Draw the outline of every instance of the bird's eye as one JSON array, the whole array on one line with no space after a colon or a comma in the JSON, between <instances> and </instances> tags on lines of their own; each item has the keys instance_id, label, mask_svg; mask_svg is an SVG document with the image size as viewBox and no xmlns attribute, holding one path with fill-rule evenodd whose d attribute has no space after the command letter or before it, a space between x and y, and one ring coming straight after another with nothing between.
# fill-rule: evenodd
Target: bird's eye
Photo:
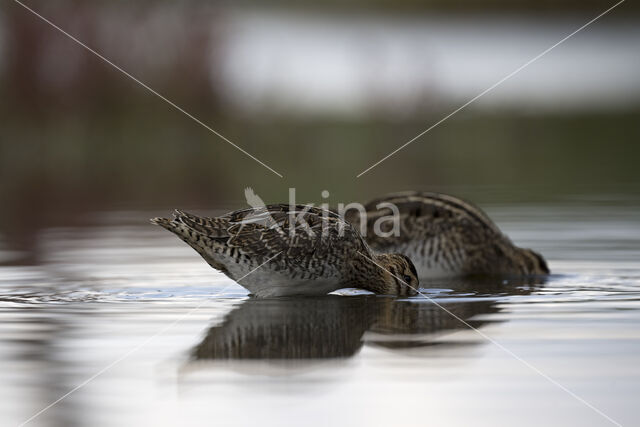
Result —
<instances>
[{"instance_id":1,"label":"bird's eye","mask_svg":"<svg viewBox=\"0 0 640 427\"><path fill-rule=\"evenodd\" d=\"M411 277L407 275L405 275L404 274L403 279L408 285L411 281Z\"/></svg>"}]
</instances>

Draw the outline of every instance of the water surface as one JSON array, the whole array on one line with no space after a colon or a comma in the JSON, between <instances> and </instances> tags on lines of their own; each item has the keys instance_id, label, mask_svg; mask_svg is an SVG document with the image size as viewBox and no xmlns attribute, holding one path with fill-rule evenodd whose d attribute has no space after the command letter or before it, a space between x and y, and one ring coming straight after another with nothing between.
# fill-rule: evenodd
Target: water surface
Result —
<instances>
[{"instance_id":1,"label":"water surface","mask_svg":"<svg viewBox=\"0 0 640 427\"><path fill-rule=\"evenodd\" d=\"M145 222L157 212L121 212L93 215L83 227L46 228L38 232L38 260L0 243L0 424L16 426L79 385L90 381L31 421L32 426L115 425L349 425L357 422L375 425L613 425L610 421L539 373L543 373L622 425L637 423L637 397L640 393L640 216L636 206L582 202L562 205L488 206L488 212L518 244L538 249L547 257L554 274L544 281L444 280L423 283L425 296L400 300L351 291L319 298L250 299L244 289L208 267L195 253L173 236Z\"/></svg>"}]
</instances>

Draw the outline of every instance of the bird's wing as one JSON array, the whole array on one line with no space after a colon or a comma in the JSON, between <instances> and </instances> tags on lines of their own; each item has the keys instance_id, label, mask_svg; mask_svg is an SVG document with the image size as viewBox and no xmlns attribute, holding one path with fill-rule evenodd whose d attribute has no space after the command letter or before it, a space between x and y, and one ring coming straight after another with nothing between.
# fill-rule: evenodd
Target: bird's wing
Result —
<instances>
[{"instance_id":1,"label":"bird's wing","mask_svg":"<svg viewBox=\"0 0 640 427\"><path fill-rule=\"evenodd\" d=\"M255 218L255 214L248 215L245 211L236 211L230 221L228 246L236 247L243 253L250 256L271 256L280 251L284 252L289 258L303 262L308 261L310 257L316 258L339 253L348 253L355 250L366 251L366 245L360 236L350 224L346 223L333 213L305 205L297 205L293 209L288 205L269 205L261 214L269 221L246 222L246 217Z\"/></svg>"},{"instance_id":2,"label":"bird's wing","mask_svg":"<svg viewBox=\"0 0 640 427\"><path fill-rule=\"evenodd\" d=\"M244 255L260 259L266 259L282 252L293 262L308 263L310 259L342 253L346 254L354 251L369 252L368 247L359 234L351 225L343 221L334 213L305 205L297 205L292 208L288 205L282 204L256 208L249 208L232 212L218 218L204 218L176 210L176 220L186 225L195 232L212 239L216 239L221 244L236 248Z\"/></svg>"},{"instance_id":3,"label":"bird's wing","mask_svg":"<svg viewBox=\"0 0 640 427\"><path fill-rule=\"evenodd\" d=\"M387 246L393 246L418 239L424 240L437 237L451 237L457 239L463 238L466 245L480 245L488 240L499 238L506 238L488 216L479 208L469 203L455 197L437 193L417 192L409 192L390 195L369 202L366 206L367 241L378 249ZM381 203L388 203L393 205L397 208L399 217L399 235L384 237L379 236L375 229L378 221L378 226L383 232L392 230L393 224L391 218L394 209L390 206L378 208ZM356 228L361 218L351 216L353 223Z\"/></svg>"}]
</instances>

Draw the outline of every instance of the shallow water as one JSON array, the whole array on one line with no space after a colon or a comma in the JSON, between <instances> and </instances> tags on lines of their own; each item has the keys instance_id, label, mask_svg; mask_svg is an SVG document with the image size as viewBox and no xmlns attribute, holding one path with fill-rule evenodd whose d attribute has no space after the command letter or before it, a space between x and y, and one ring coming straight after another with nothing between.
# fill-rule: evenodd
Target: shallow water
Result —
<instances>
[{"instance_id":1,"label":"shallow water","mask_svg":"<svg viewBox=\"0 0 640 427\"><path fill-rule=\"evenodd\" d=\"M449 280L425 283L425 297L397 299L349 291L321 298L249 299L245 290L209 268L192 250L167 233L145 222L158 212L124 212L96 215L87 227L44 229L38 235L40 253L38 265L21 265L21 255L0 244L0 425L18 425L74 389L72 393L27 423L34 426L105 425L348 425L356 422L374 425L612 425L610 418L623 425L636 425L640 380L640 211L637 206L578 203L548 206L490 206L487 211L518 244L538 249L546 256L554 274L542 283Z\"/></svg>"}]
</instances>

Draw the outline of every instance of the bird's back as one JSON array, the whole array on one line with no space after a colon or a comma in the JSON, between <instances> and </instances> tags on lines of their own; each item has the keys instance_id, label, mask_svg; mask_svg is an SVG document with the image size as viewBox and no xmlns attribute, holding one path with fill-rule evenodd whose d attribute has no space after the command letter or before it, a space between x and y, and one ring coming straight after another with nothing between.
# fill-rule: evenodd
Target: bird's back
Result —
<instances>
[{"instance_id":1,"label":"bird's back","mask_svg":"<svg viewBox=\"0 0 640 427\"><path fill-rule=\"evenodd\" d=\"M366 205L366 240L374 250L384 252L398 252L406 255L413 260L421 277L434 277L467 274L545 274L546 265L542 268L537 257L544 263L539 255L530 255L514 245L482 210L473 204L449 195L430 192L404 192L390 195L373 200ZM397 209L399 217L399 227L397 235L380 235L380 231L389 234L393 231L393 222L388 218L376 227L376 222L385 217L390 218L393 213L392 207L377 207L383 203L393 204ZM360 225L361 219L357 212L351 210L347 218L357 229Z\"/></svg>"},{"instance_id":2,"label":"bird's back","mask_svg":"<svg viewBox=\"0 0 640 427\"><path fill-rule=\"evenodd\" d=\"M289 205L281 204L235 211L219 217L205 218L176 210L173 219L157 218L151 221L171 231L192 247L211 265L259 296L270 296L300 294L325 294L341 287L346 262L357 252L370 253L369 248L356 231L332 212L299 204L292 209ZM262 269L259 275L251 273L258 268Z\"/></svg>"}]
</instances>

